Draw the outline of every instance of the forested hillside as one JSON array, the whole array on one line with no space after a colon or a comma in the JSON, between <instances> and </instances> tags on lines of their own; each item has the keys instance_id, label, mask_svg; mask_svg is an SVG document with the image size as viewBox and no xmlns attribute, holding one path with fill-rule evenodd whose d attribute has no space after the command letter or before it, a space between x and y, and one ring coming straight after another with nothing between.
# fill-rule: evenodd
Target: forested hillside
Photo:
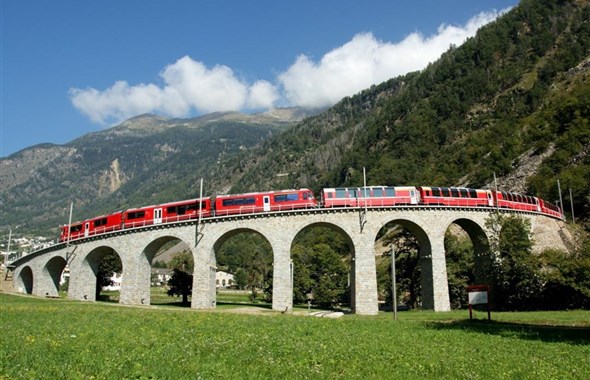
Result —
<instances>
[{"instance_id":1,"label":"forested hillside","mask_svg":"<svg viewBox=\"0 0 590 380\"><path fill-rule=\"evenodd\" d=\"M220 175L241 177L231 191L307 186L317 190L323 186L362 185L362 168L366 166L368 184L412 185L417 184L483 186L491 183L495 171L501 188L507 190L522 190L553 201L558 200L557 179L561 180L562 189L572 189L576 216L588 215L590 208L590 155L590 7L588 1L524 0L512 11L484 28L460 47L452 47L438 60L422 71L396 78L343 100L327 112L307 120L277 137L266 141L261 148L227 162L220 171ZM506 180L525 161L534 162L517 183Z\"/></svg>"},{"instance_id":2,"label":"forested hillside","mask_svg":"<svg viewBox=\"0 0 590 380\"><path fill-rule=\"evenodd\" d=\"M244 115L236 113L218 113L192 119L172 119L150 115L143 115L130 119L116 127L87 135L63 145L44 144L28 148L0 160L0 226L20 226L21 231L57 236L57 226L67 223L70 202L74 203L74 216L76 220L122 209L175 200L198 197L198 178L210 176L209 171L228 156L234 155L241 150L251 148L270 136L278 134L293 121L265 115Z\"/></svg>"}]
</instances>

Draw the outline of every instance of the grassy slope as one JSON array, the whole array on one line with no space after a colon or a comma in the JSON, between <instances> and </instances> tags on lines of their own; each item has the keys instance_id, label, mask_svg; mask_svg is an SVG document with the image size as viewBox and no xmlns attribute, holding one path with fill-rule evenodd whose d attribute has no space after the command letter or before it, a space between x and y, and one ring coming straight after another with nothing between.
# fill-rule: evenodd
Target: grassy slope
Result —
<instances>
[{"instance_id":1,"label":"grassy slope","mask_svg":"<svg viewBox=\"0 0 590 380\"><path fill-rule=\"evenodd\" d=\"M400 321L392 322L390 313L372 317L346 316L337 320L275 314L253 316L214 312L197 312L187 309L125 307L100 303L85 303L63 300L51 300L0 294L0 318L3 338L0 347L0 378L204 378L474 378L537 378L587 378L590 374L590 311L576 311L549 313L493 313L493 321L467 321L467 311L447 313L416 312L400 313Z\"/></svg>"}]
</instances>

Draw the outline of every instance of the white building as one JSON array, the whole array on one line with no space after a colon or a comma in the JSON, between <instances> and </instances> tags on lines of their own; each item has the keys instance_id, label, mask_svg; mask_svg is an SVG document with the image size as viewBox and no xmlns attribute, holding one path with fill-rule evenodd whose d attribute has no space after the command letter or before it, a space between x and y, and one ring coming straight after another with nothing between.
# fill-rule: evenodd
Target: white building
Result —
<instances>
[{"instance_id":1,"label":"white building","mask_svg":"<svg viewBox=\"0 0 590 380\"><path fill-rule=\"evenodd\" d=\"M219 288L224 288L232 286L234 283L234 275L230 273L222 271L217 271L216 274L216 287Z\"/></svg>"},{"instance_id":2,"label":"white building","mask_svg":"<svg viewBox=\"0 0 590 380\"><path fill-rule=\"evenodd\" d=\"M154 286L159 286L166 285L171 277L171 275L172 271L166 268L151 268L151 285Z\"/></svg>"}]
</instances>

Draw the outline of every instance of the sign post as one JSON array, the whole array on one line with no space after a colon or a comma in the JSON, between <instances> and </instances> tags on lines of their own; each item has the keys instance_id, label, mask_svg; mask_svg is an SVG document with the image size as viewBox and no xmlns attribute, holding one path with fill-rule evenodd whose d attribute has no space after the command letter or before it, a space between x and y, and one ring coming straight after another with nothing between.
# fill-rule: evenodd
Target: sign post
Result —
<instances>
[{"instance_id":1,"label":"sign post","mask_svg":"<svg viewBox=\"0 0 590 380\"><path fill-rule=\"evenodd\" d=\"M488 305L487 306L488 320L491 320L490 310L489 295L489 285L475 285L467 287L468 299L468 304L470 321L472 319L472 315L473 305L484 304Z\"/></svg>"}]
</instances>

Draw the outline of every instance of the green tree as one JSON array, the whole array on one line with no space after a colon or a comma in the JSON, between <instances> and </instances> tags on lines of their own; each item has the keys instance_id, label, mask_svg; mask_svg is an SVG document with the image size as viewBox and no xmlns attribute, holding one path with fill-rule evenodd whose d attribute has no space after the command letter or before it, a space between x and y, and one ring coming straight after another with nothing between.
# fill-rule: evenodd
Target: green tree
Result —
<instances>
[{"instance_id":1,"label":"green tree","mask_svg":"<svg viewBox=\"0 0 590 380\"><path fill-rule=\"evenodd\" d=\"M469 237L452 233L449 229L445 236L445 254L446 260L450 302L452 308L460 308L466 306L468 298L466 287L474 283L474 257L473 246Z\"/></svg>"},{"instance_id":2,"label":"green tree","mask_svg":"<svg viewBox=\"0 0 590 380\"><path fill-rule=\"evenodd\" d=\"M102 259L98 267L97 275L96 290L96 300L100 299L100 293L103 287L113 285L112 276L116 273L122 273L122 264L120 259L117 253L113 251L109 251Z\"/></svg>"},{"instance_id":3,"label":"green tree","mask_svg":"<svg viewBox=\"0 0 590 380\"><path fill-rule=\"evenodd\" d=\"M544 309L565 309L590 308L590 239L586 239L585 241L579 244L574 253L569 253L552 249L543 251L540 257L543 267L542 275L544 286L542 297L542 303L540 306Z\"/></svg>"},{"instance_id":4,"label":"green tree","mask_svg":"<svg viewBox=\"0 0 590 380\"><path fill-rule=\"evenodd\" d=\"M419 245L415 237L406 229L399 226L396 226L387 232L383 240L383 246L388 247L394 245L396 261L396 288L399 295L398 299L398 303L403 303L413 308L417 308L421 299L421 271ZM389 258L380 262L377 269L379 292L385 295L385 300L387 304L391 304L393 298L391 291L391 262Z\"/></svg>"},{"instance_id":5,"label":"green tree","mask_svg":"<svg viewBox=\"0 0 590 380\"><path fill-rule=\"evenodd\" d=\"M172 275L168 282L169 289L166 293L170 296L182 296L182 304L188 304L188 296L192 293L193 275L194 263L192 255L187 252L182 252L182 253L175 255L169 263L169 267L172 271Z\"/></svg>"},{"instance_id":6,"label":"green tree","mask_svg":"<svg viewBox=\"0 0 590 380\"><path fill-rule=\"evenodd\" d=\"M243 268L239 268L234 274L234 280L237 288L242 290L246 287L248 282L248 278L247 274Z\"/></svg>"},{"instance_id":7,"label":"green tree","mask_svg":"<svg viewBox=\"0 0 590 380\"><path fill-rule=\"evenodd\" d=\"M333 307L343 302L347 292L348 270L346 263L340 255L330 246L324 243L320 243L311 247L297 246L293 249L292 254L294 269L294 294L296 303L302 303L307 301L307 296L311 294L313 304L323 307Z\"/></svg>"},{"instance_id":8,"label":"green tree","mask_svg":"<svg viewBox=\"0 0 590 380\"><path fill-rule=\"evenodd\" d=\"M532 250L533 242L531 238L530 221L514 215L505 216L497 214L487 220L488 225L500 230L499 234L495 234L490 241L494 257L491 266L493 301L495 307L502 310L530 310L538 307L538 299L542 290L542 282L539 274L541 267L537 256L533 255Z\"/></svg>"}]
</instances>

